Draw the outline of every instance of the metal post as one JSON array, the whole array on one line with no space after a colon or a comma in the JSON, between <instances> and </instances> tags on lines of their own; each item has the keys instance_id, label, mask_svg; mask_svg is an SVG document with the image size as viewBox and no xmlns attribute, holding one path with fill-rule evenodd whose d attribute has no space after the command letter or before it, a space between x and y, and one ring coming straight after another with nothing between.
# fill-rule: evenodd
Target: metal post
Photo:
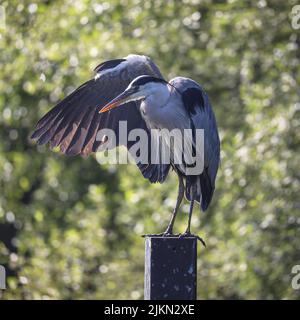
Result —
<instances>
[{"instance_id":1,"label":"metal post","mask_svg":"<svg viewBox=\"0 0 300 320\"><path fill-rule=\"evenodd\" d=\"M152 237L150 236L145 238L145 287L144 294L145 300L172 300L170 299L195 300L197 297L197 292L196 288L197 280L197 237L186 237L182 238L174 237Z\"/></svg>"}]
</instances>

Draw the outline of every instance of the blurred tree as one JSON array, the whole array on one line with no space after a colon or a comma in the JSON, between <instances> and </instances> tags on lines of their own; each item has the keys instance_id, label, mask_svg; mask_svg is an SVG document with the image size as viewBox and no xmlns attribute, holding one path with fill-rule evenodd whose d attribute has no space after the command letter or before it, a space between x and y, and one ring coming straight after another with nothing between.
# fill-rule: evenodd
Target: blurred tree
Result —
<instances>
[{"instance_id":1,"label":"blurred tree","mask_svg":"<svg viewBox=\"0 0 300 320\"><path fill-rule=\"evenodd\" d=\"M197 0L171 1L113 0L105 2L93 0L35 1L10 1L0 2L6 12L6 28L0 29L0 91L0 188L0 263L9 268L8 289L0 294L4 299L70 299L92 298L97 299L141 299L143 294L143 241L140 234L161 231L167 223L176 195L175 178L171 176L165 185L151 185L143 179L135 166L99 166L95 156L85 159L64 157L43 147L36 147L28 138L38 118L74 88L91 76L91 71L99 62L133 53L150 55L161 68L167 78L179 75L191 77L204 86L212 101L220 129L222 141L222 162L217 182L217 189L210 209L205 213L193 214L193 229L206 239L208 247L199 253L199 298L259 298L272 299L299 298L299 292L291 288L291 267L300 263L299 164L299 134L300 94L299 87L300 31L292 29L290 13L296 1L263 0L257 1L229 1ZM186 223L188 206L182 206L179 231L183 231Z\"/></svg>"}]
</instances>

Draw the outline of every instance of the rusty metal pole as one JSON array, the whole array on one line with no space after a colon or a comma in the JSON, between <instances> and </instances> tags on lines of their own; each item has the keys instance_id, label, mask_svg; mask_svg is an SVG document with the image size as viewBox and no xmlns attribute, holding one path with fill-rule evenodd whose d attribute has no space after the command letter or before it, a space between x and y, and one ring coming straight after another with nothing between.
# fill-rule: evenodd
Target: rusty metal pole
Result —
<instances>
[{"instance_id":1,"label":"rusty metal pole","mask_svg":"<svg viewBox=\"0 0 300 320\"><path fill-rule=\"evenodd\" d=\"M145 283L144 296L145 300L170 300L175 299L190 300L196 300L197 296L197 237L191 237L182 238L174 237L152 237L150 236L145 238Z\"/></svg>"}]
</instances>

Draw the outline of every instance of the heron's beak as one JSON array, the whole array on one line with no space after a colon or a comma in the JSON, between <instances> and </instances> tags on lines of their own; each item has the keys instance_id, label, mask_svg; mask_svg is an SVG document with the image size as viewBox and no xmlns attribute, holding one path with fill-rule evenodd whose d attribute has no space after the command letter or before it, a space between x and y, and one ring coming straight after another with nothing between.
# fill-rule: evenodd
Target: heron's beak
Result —
<instances>
[{"instance_id":1,"label":"heron's beak","mask_svg":"<svg viewBox=\"0 0 300 320\"><path fill-rule=\"evenodd\" d=\"M99 113L103 113L108 111L121 105L131 101L134 97L135 92L132 90L130 89L125 91L118 96L103 107L99 112Z\"/></svg>"}]
</instances>

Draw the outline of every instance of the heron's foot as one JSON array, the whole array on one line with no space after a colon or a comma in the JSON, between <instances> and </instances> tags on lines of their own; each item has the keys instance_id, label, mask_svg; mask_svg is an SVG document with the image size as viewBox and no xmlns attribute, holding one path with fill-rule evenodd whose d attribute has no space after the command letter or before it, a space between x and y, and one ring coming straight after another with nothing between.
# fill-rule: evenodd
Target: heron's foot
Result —
<instances>
[{"instance_id":1,"label":"heron's foot","mask_svg":"<svg viewBox=\"0 0 300 320\"><path fill-rule=\"evenodd\" d=\"M179 235L179 238L194 237L201 242L204 247L206 247L206 243L205 242L200 236L192 234L190 231L185 231L184 233Z\"/></svg>"}]
</instances>

